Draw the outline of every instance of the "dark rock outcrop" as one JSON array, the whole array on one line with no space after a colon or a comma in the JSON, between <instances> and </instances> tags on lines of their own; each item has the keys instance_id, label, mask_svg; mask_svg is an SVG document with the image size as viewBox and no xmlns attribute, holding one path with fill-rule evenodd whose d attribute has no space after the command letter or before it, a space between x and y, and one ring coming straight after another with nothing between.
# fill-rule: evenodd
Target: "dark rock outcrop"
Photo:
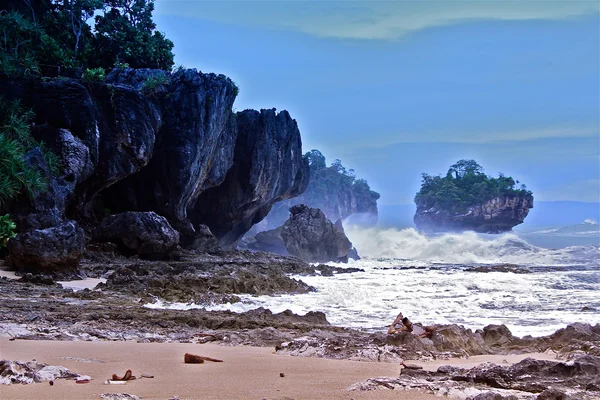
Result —
<instances>
[{"instance_id":1,"label":"dark rock outcrop","mask_svg":"<svg viewBox=\"0 0 600 400\"><path fill-rule=\"evenodd\" d=\"M16 222L18 233L60 226L66 220L75 220L90 235L105 215L129 212L153 212L166 218L171 226L180 233L181 245L201 250L219 251L212 234L225 246L231 246L254 224L265 216L274 202L301 194L308 183L308 167L301 155L301 139L296 123L285 110L276 115L274 110L231 112L237 89L231 80L222 75L199 73L195 70L181 70L173 73L157 70L114 69L104 82L85 83L80 80L63 77L51 79L0 77L0 91L8 100L19 99L23 107L34 109L35 117L31 132L36 139L43 142L59 156L63 168L57 176L51 176L38 149L28 153L28 164L39 167L49 182L48 190L31 198L26 193L14 201L1 206L0 212L9 213ZM146 83L154 77L164 83L153 88Z\"/></svg>"},{"instance_id":2,"label":"dark rock outcrop","mask_svg":"<svg viewBox=\"0 0 600 400\"><path fill-rule=\"evenodd\" d=\"M341 227L341 224L334 224L326 218L322 211L318 209L310 208L304 205L296 205L290 209L291 215L284 225L281 231L281 236L287 250L290 254L309 262L325 262L334 261L347 262L348 258L348 254L352 246Z\"/></svg>"},{"instance_id":3,"label":"dark rock outcrop","mask_svg":"<svg viewBox=\"0 0 600 400\"><path fill-rule=\"evenodd\" d=\"M260 232L251 238L245 239L248 247L250 249L258 251L264 251L282 255L290 255L281 236L281 232L283 229L283 225L278 228Z\"/></svg>"},{"instance_id":4,"label":"dark rock outcrop","mask_svg":"<svg viewBox=\"0 0 600 400\"><path fill-rule=\"evenodd\" d=\"M157 110L161 116L161 129L157 132L155 148L150 162L146 168L117 184L103 195L103 200L111 210L122 211L132 210L153 211L168 218L173 227L182 233L184 243L193 241L195 229L188 217L188 210L194 206L201 192L209 188L221 184L232 164L237 131L235 114L231 111L235 96L234 83L223 75L198 73L194 70L183 70L170 75L168 83L160 95L161 103ZM163 71L126 69L113 71L106 80L121 85L127 84L142 90L146 79Z\"/></svg>"},{"instance_id":5,"label":"dark rock outcrop","mask_svg":"<svg viewBox=\"0 0 600 400\"><path fill-rule=\"evenodd\" d=\"M455 396L472 400L509 400L524 398L535 398L540 400L575 399L585 400L598 398L598 391L594 390L594 385L600 372L600 357L582 356L568 363L556 361L538 360L528 358L509 366L502 366L491 363L483 363L469 369L446 366L442 366L435 372L420 370L403 369L398 378L375 378L353 385L350 390L407 389L427 390L441 396L447 396L451 393ZM469 396L474 392L479 394Z\"/></svg>"},{"instance_id":6,"label":"dark rock outcrop","mask_svg":"<svg viewBox=\"0 0 600 400\"><path fill-rule=\"evenodd\" d=\"M522 223L533 206L533 197L529 195L522 195L514 194L494 198L482 204L469 207L463 212L453 212L435 207L429 208L424 204L418 202L414 222L417 228L426 231L460 231L471 230L484 233L499 233L509 231L515 226Z\"/></svg>"},{"instance_id":7,"label":"dark rock outcrop","mask_svg":"<svg viewBox=\"0 0 600 400\"><path fill-rule=\"evenodd\" d=\"M289 277L285 274L315 271L310 266L295 258L286 258L265 254L245 252L240 252L236 255L224 254L216 256L204 256L190 261L154 262L142 261L117 267L102 287L106 290L111 290L143 297L148 301L155 301L149 296L154 296L168 301L185 302L193 302L203 304L233 302L240 301L236 294L271 295L289 293L305 293L315 290L303 282Z\"/></svg>"},{"instance_id":8,"label":"dark rock outcrop","mask_svg":"<svg viewBox=\"0 0 600 400\"><path fill-rule=\"evenodd\" d=\"M85 241L84 231L73 221L66 221L59 225L43 229L37 229L22 233L8 242L9 257L5 260L7 264L26 272L31 271L40 271L46 273L51 273L59 270L65 273L74 272L84 251Z\"/></svg>"},{"instance_id":9,"label":"dark rock outcrop","mask_svg":"<svg viewBox=\"0 0 600 400\"><path fill-rule=\"evenodd\" d=\"M275 202L301 194L306 188L309 179L307 162L301 156L301 140L296 121L292 119L286 111L276 113L275 109L258 111L246 110L237 114L238 137L235 146L234 162L222 185L207 190L200 195L197 202L190 211L193 221L205 223L219 240L221 246L231 247L255 224L265 217Z\"/></svg>"},{"instance_id":10,"label":"dark rock outcrop","mask_svg":"<svg viewBox=\"0 0 600 400\"><path fill-rule=\"evenodd\" d=\"M99 242L108 241L118 244L121 248L122 254L136 254L143 258L154 259L162 259L168 256L177 246L179 242L179 233L172 228L164 217L160 216L153 212L126 212L120 214L112 215L105 217L97 228L93 231L93 239Z\"/></svg>"}]
</instances>

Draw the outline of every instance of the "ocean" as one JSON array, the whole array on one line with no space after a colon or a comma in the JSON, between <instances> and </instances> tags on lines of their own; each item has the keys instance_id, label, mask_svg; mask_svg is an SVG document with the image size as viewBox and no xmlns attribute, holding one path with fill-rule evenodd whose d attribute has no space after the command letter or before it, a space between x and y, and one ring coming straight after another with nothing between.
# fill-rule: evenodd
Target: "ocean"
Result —
<instances>
[{"instance_id":1,"label":"ocean","mask_svg":"<svg viewBox=\"0 0 600 400\"><path fill-rule=\"evenodd\" d=\"M156 308L228 310L241 312L260 307L268 308L275 313L289 309L298 314L304 314L310 311L323 311L332 325L346 326L368 331L384 331L400 311L412 321L426 324L458 324L476 330L490 324L504 324L517 336L544 336L575 322L600 323L600 228L593 220L574 226L528 230L498 235L477 234L473 232L425 235L412 228L394 229L347 227L345 231L363 259L336 266L363 268L364 272L338 274L332 277L314 276L294 276L317 289L314 293L274 296L242 296L242 302L232 304L206 305L155 302L146 306ZM514 265L501 271L490 267L502 264Z\"/></svg>"}]
</instances>

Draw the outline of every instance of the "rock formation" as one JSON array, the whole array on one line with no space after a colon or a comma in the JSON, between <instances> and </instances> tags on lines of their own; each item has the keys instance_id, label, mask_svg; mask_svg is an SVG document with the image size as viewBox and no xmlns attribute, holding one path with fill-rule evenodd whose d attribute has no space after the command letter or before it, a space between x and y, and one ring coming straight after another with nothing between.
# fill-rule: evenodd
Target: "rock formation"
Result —
<instances>
[{"instance_id":1,"label":"rock formation","mask_svg":"<svg viewBox=\"0 0 600 400\"><path fill-rule=\"evenodd\" d=\"M205 223L220 240L221 245L228 247L233 245L256 223L262 220L268 213L275 202L301 194L306 188L309 178L308 163L302 159L300 134L295 120L290 117L287 111L277 112L273 110L246 110L237 114L238 134L232 168L228 172L224 182L219 186L206 190L199 198L191 212L193 221Z\"/></svg>"},{"instance_id":2,"label":"rock formation","mask_svg":"<svg viewBox=\"0 0 600 400\"><path fill-rule=\"evenodd\" d=\"M182 246L218 251L219 247L212 238L213 233L222 246L232 246L254 223L266 216L273 202L301 194L308 182L308 166L302 158L300 134L295 122L285 110L277 114L274 110L231 112L237 89L231 80L222 75L199 73L195 70L181 70L173 73L144 69L114 69L104 82L84 82L80 79L63 77L51 79L0 77L0 91L8 100L19 99L22 107L34 109L35 117L31 132L36 139L43 142L59 156L62 166L59 176L51 176L37 148L28 154L28 163L39 168L49 182L48 190L33 197L23 194L13 202L2 205L0 212L8 212L17 224L17 231L22 235L9 250L13 264L20 267L27 261L31 268L60 268L77 264L80 246L92 233L104 217L131 212L152 213L167 220L152 228L162 230L169 225L179 234ZM119 238L96 231L96 236L123 244L136 235L141 242L128 247L142 256L161 257L178 243L172 233L162 249L142 244L144 234L122 231ZM66 225L74 227L76 249L70 249L67 255L46 257L59 240L52 232ZM40 240L38 245L47 249L30 250L33 237L52 235L57 240ZM146 84L152 78L164 83L154 88Z\"/></svg>"},{"instance_id":3,"label":"rock formation","mask_svg":"<svg viewBox=\"0 0 600 400\"><path fill-rule=\"evenodd\" d=\"M348 258L348 254L352 245L346 236L340 223L332 224L325 216L321 210L307 207L308 206L300 204L293 207L290 210L291 215L284 225L281 231L281 236L286 248L289 253L309 262L321 262L336 261L347 262Z\"/></svg>"},{"instance_id":4,"label":"rock formation","mask_svg":"<svg viewBox=\"0 0 600 400\"><path fill-rule=\"evenodd\" d=\"M340 219L334 224L329 221L321 210L301 204L290 208L291 216L283 225L275 229L260 232L253 237L244 238L244 243L249 249L257 251L265 251L282 255L294 255L308 262L327 262L331 261L346 262L350 258L357 260L361 258L346 236Z\"/></svg>"},{"instance_id":5,"label":"rock formation","mask_svg":"<svg viewBox=\"0 0 600 400\"><path fill-rule=\"evenodd\" d=\"M267 229L273 229L282 225L289 217L289 208L295 205L304 204L312 208L319 208L330 221L344 220L352 216L354 222L364 225L373 225L377 222L378 214L377 201L380 196L377 192L371 190L367 182L363 179L356 179L351 171L347 171L337 159L330 167L326 167L325 158L318 150L312 150L303 156L310 162L310 181L305 192L297 197L276 203L266 218Z\"/></svg>"},{"instance_id":6,"label":"rock formation","mask_svg":"<svg viewBox=\"0 0 600 400\"><path fill-rule=\"evenodd\" d=\"M422 390L441 396L448 396L470 400L516 400L524 398L544 400L557 399L589 400L598 398L600 394L600 357L586 355L577 357L569 362L538 360L527 358L513 365L503 366L490 363L484 363L469 369L460 368L448 365L439 367L435 372L423 370L402 369L400 376L396 378L374 378L351 386L348 390L379 390L383 389L402 390Z\"/></svg>"},{"instance_id":7,"label":"rock formation","mask_svg":"<svg viewBox=\"0 0 600 400\"><path fill-rule=\"evenodd\" d=\"M429 208L423 203L417 202L417 210L414 218L414 222L417 228L426 231L460 231L471 230L483 233L499 233L509 231L515 226L522 223L533 205L533 197L529 195L512 194L494 198L481 204L469 207L462 212L454 212L434 206Z\"/></svg>"},{"instance_id":8,"label":"rock formation","mask_svg":"<svg viewBox=\"0 0 600 400\"><path fill-rule=\"evenodd\" d=\"M118 244L121 248L123 254L136 254L142 257L152 259L161 259L166 257L171 251L175 249L179 242L179 233L172 228L164 217L160 216L153 212L127 212L119 214L113 215L105 217L100 224L93 232L93 239L99 242L108 241Z\"/></svg>"}]
</instances>

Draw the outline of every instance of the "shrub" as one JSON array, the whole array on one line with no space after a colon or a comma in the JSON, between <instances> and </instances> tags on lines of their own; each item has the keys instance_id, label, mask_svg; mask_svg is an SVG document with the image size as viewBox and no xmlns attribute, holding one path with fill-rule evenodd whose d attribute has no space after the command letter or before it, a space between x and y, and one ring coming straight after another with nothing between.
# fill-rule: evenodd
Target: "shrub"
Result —
<instances>
[{"instance_id":1,"label":"shrub","mask_svg":"<svg viewBox=\"0 0 600 400\"><path fill-rule=\"evenodd\" d=\"M28 166L24 161L26 153L38 146L43 153L52 175L56 175L60 171L59 158L42 144L38 143L30 134L30 123L34 116L32 110L22 110L18 101L8 102L0 97L0 206L15 197L24 189L32 196L46 189L47 183L38 168Z\"/></svg>"},{"instance_id":2,"label":"shrub","mask_svg":"<svg viewBox=\"0 0 600 400\"><path fill-rule=\"evenodd\" d=\"M103 68L99 67L97 68L89 69L85 69L85 70L82 77L83 81L88 83L95 82L101 82L105 80L106 78L105 70Z\"/></svg>"},{"instance_id":3,"label":"shrub","mask_svg":"<svg viewBox=\"0 0 600 400\"><path fill-rule=\"evenodd\" d=\"M114 68L122 70L130 68L128 63L118 62L118 61L114 64Z\"/></svg>"},{"instance_id":4,"label":"shrub","mask_svg":"<svg viewBox=\"0 0 600 400\"><path fill-rule=\"evenodd\" d=\"M149 94L154 94L157 92L158 88L164 85L168 85L170 82L170 78L165 75L156 75L158 76L149 77L144 83L142 87L142 92Z\"/></svg>"},{"instance_id":5,"label":"shrub","mask_svg":"<svg viewBox=\"0 0 600 400\"><path fill-rule=\"evenodd\" d=\"M5 247L9 239L10 239L16 236L15 230L17 225L11 220L9 213L5 215L0 217L0 248Z\"/></svg>"}]
</instances>

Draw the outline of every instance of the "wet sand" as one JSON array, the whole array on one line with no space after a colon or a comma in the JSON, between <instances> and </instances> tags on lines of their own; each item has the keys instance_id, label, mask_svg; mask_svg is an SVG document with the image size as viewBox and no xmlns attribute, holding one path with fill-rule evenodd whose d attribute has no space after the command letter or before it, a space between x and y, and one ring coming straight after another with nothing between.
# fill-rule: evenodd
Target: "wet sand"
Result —
<instances>
[{"instance_id":1,"label":"wet sand","mask_svg":"<svg viewBox=\"0 0 600 400\"><path fill-rule=\"evenodd\" d=\"M387 391L358 392L344 390L352 384L372 377L393 377L399 375L400 365L393 363L377 363L285 356L274 354L274 348L242 347L228 347L212 344L107 342L27 341L2 338L0 342L0 359L27 361L35 360L52 365L62 365L77 373L92 376L90 384L77 384L72 380L57 380L52 387L47 382L27 385L0 385L0 396L3 400L24 399L99 399L101 393L130 393L145 399L169 399L177 397L181 400L194 399L265 399L273 400L326 399L376 399L425 400L440 399L435 396L417 392ZM418 363L429 369L436 369L438 365L449 364L469 366L485 361L515 363L528 355L513 356L483 356L462 360L447 360L428 363ZM121 375L130 368L134 375L149 374L154 375L153 379L144 378L131 381L124 385L105 385L104 381L114 373ZM221 359L224 363L184 364L183 357L186 352ZM63 359L64 357L97 360L93 362ZM552 358L552 356L537 354L536 358Z\"/></svg>"}]
</instances>

